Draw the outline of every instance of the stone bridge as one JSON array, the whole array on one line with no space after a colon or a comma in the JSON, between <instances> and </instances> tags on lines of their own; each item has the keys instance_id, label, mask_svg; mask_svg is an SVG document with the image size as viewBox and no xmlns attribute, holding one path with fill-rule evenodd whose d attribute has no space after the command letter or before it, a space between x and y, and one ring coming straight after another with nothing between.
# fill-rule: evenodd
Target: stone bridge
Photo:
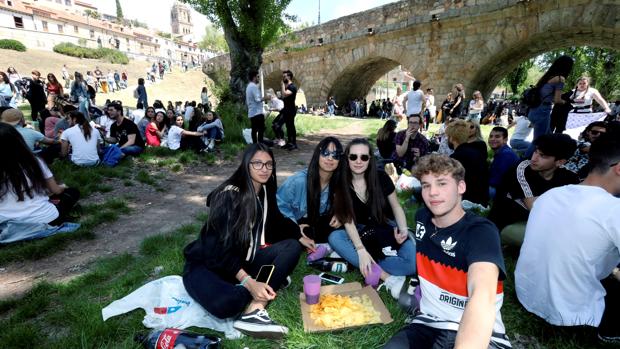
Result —
<instances>
[{"instance_id":1,"label":"stone bridge","mask_svg":"<svg viewBox=\"0 0 620 349\"><path fill-rule=\"evenodd\" d=\"M487 97L500 80L522 61L548 51L573 46L590 46L620 49L620 0L445 0L439 1L409 0L394 3L344 17L293 33L280 46L263 56L263 69L266 87L278 89L282 70L290 69L294 73L297 85L304 90L309 105L321 104L332 94L339 105L352 98L365 96L380 77L400 65L422 81L424 88L434 88L438 101L457 83L463 83L468 98L473 90L479 90ZM206 61L203 70L209 76L219 69L230 69L228 54Z\"/></svg>"}]
</instances>

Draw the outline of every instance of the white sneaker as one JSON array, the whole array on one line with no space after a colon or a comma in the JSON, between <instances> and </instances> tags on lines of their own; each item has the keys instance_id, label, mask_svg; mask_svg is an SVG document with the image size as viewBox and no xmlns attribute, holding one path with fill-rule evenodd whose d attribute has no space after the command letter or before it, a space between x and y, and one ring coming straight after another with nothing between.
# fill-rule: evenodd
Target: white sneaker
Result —
<instances>
[{"instance_id":1,"label":"white sneaker","mask_svg":"<svg viewBox=\"0 0 620 349\"><path fill-rule=\"evenodd\" d=\"M210 138L209 143L207 147L208 151L212 151L213 150L215 145L215 140Z\"/></svg>"},{"instance_id":2,"label":"white sneaker","mask_svg":"<svg viewBox=\"0 0 620 349\"><path fill-rule=\"evenodd\" d=\"M383 284L378 287L378 291L383 285L389 291L394 299L398 300L402 289L404 285L406 280L406 276L389 276L384 282Z\"/></svg>"}]
</instances>

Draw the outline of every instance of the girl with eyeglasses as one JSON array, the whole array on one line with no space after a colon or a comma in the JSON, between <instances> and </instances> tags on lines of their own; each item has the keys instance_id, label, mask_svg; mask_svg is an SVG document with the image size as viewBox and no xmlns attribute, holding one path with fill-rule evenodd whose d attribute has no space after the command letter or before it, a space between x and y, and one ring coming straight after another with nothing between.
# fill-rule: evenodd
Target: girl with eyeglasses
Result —
<instances>
[{"instance_id":1,"label":"girl with eyeglasses","mask_svg":"<svg viewBox=\"0 0 620 349\"><path fill-rule=\"evenodd\" d=\"M298 226L280 213L276 200L276 165L271 149L259 143L249 145L242 156L242 162L234 173L208 196L206 205L210 207L209 217L202 229L199 238L183 249L186 261L183 280L189 295L213 315L222 319L238 316L233 326L246 334L257 337L281 338L289 330L271 320L265 308L276 296L276 292L284 283L297 264L302 246L291 236L300 235ZM260 282L255 279L262 265L273 265L274 269L268 282Z\"/></svg>"},{"instance_id":2,"label":"girl with eyeglasses","mask_svg":"<svg viewBox=\"0 0 620 349\"><path fill-rule=\"evenodd\" d=\"M334 137L326 137L316 146L307 169L297 172L283 183L278 190L277 195L278 206L282 214L298 224L300 235L299 242L311 252L315 252L319 243L327 243L329 234L336 228L341 226L340 221L334 216L333 207L334 197L340 183L340 178L345 162L342 158L343 148L339 140ZM322 256L316 256L320 258L329 253L329 249L325 249Z\"/></svg>"},{"instance_id":3,"label":"girl with eyeglasses","mask_svg":"<svg viewBox=\"0 0 620 349\"><path fill-rule=\"evenodd\" d=\"M330 233L329 240L331 247L351 264L359 268L361 273L367 278L379 269L380 278L396 300L405 282L405 276L414 274L416 269L415 260L415 246L413 240L408 238L408 232L405 214L397 199L394 185L385 172L377 170L376 163L370 143L365 139L358 138L351 141L345 149L345 158L349 165L344 168L341 187L347 189L335 196L335 213L339 220L344 223L344 228ZM380 268L372 267L376 263Z\"/></svg>"}]
</instances>

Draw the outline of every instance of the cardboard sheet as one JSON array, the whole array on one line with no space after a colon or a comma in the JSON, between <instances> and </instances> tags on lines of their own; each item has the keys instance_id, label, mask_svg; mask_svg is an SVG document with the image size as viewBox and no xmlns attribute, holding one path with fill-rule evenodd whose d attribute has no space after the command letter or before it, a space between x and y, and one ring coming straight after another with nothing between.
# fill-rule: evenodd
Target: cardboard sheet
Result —
<instances>
[{"instance_id":1,"label":"cardboard sheet","mask_svg":"<svg viewBox=\"0 0 620 349\"><path fill-rule=\"evenodd\" d=\"M391 315L387 309L376 291L371 286L362 287L359 282L352 282L339 285L329 285L321 287L321 295L330 294L335 294L351 296L358 296L367 295L371 301L375 310L380 313L380 322L376 323L388 324L393 321ZM310 305L307 304L305 300L305 295L302 291L299 296L303 323L305 332L320 332L341 330L346 328L361 327L359 326L353 326L337 328L327 328L314 324L314 321L310 317ZM371 325L371 324L362 325L362 326Z\"/></svg>"}]
</instances>

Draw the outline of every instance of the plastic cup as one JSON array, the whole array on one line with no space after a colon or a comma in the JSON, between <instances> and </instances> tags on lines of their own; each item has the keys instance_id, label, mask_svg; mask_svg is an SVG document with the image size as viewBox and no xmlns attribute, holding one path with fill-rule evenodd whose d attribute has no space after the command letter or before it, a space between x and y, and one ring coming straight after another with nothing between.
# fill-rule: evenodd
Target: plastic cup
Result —
<instances>
[{"instance_id":1,"label":"plastic cup","mask_svg":"<svg viewBox=\"0 0 620 349\"><path fill-rule=\"evenodd\" d=\"M318 275L308 275L303 278L303 286L304 292L306 299L306 303L310 305L318 303L320 295L321 280Z\"/></svg>"},{"instance_id":2,"label":"plastic cup","mask_svg":"<svg viewBox=\"0 0 620 349\"><path fill-rule=\"evenodd\" d=\"M382 270L378 264L374 263L371 266L371 270L369 274L365 277L365 283L370 286L377 289L380 279L381 272Z\"/></svg>"},{"instance_id":3,"label":"plastic cup","mask_svg":"<svg viewBox=\"0 0 620 349\"><path fill-rule=\"evenodd\" d=\"M324 258L328 251L328 247L324 245L320 245L316 248L315 252L310 253L307 257L307 261L312 262L322 258Z\"/></svg>"}]
</instances>

